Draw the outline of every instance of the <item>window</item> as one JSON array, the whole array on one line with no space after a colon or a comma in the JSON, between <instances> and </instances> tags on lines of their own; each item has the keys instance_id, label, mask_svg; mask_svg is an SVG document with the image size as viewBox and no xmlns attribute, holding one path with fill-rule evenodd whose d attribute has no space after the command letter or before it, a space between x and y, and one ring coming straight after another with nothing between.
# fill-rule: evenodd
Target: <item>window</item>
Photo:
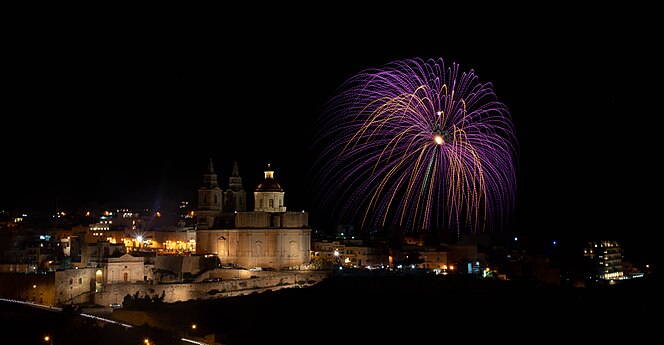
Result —
<instances>
[{"instance_id":1,"label":"window","mask_svg":"<svg viewBox=\"0 0 664 345\"><path fill-rule=\"evenodd\" d=\"M255 250L253 254L253 256L258 257L262 257L263 255L262 241L256 241L255 244Z\"/></svg>"},{"instance_id":2,"label":"window","mask_svg":"<svg viewBox=\"0 0 664 345\"><path fill-rule=\"evenodd\" d=\"M264 204L262 198L260 201L260 207L263 208Z\"/></svg>"},{"instance_id":3,"label":"window","mask_svg":"<svg viewBox=\"0 0 664 345\"><path fill-rule=\"evenodd\" d=\"M270 208L274 207L274 201L273 199L269 199L269 206Z\"/></svg>"},{"instance_id":4,"label":"window","mask_svg":"<svg viewBox=\"0 0 664 345\"><path fill-rule=\"evenodd\" d=\"M79 278L78 280L78 284L82 284L82 278Z\"/></svg>"}]
</instances>

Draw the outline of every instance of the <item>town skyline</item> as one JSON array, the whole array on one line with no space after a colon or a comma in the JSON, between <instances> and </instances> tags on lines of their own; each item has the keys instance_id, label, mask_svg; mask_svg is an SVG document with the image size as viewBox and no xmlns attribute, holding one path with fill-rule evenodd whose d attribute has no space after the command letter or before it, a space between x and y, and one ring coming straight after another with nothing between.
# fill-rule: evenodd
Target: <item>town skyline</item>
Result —
<instances>
[{"instance_id":1,"label":"town skyline","mask_svg":"<svg viewBox=\"0 0 664 345\"><path fill-rule=\"evenodd\" d=\"M581 14L567 17L568 32L549 31L558 21L547 18L524 18L514 21L538 35L536 39L512 26L502 25L498 17L476 22L467 37L415 35L357 24L338 31L320 31L316 40L295 34L288 26L274 26L270 34L246 37L172 29L148 37L142 24L134 23L124 30L95 30L95 40L90 40L91 34L64 27L60 31L24 33L40 44L26 45L24 40L16 40L10 57L14 67L6 80L12 84L9 125L20 140L4 136L1 144L8 149L9 163L3 171L0 209L49 209L82 203L159 205L164 200L194 199L208 160L213 158L222 186L236 161L248 193L253 191L267 162L275 168L276 177L286 190L286 207L317 213L325 210L311 210L309 190L306 183L311 161L307 151L311 144L311 125L320 107L346 79L361 71L404 58L441 58L448 63L458 63L464 71L472 69L482 81L493 83L497 97L509 107L519 145L517 199L509 230L564 235L629 235L648 228L655 205L644 200L648 190L660 188L655 169L647 167L652 152L655 128L643 124L654 110L648 74L639 70L654 63L651 47L630 39L632 32L647 40L650 31L637 27L625 32L612 26L612 17L597 20L594 31L587 27ZM51 114L34 127L29 120L33 114ZM55 39L58 33L68 33L63 40ZM204 43L223 41L223 46Z\"/></svg>"},{"instance_id":2,"label":"town skyline","mask_svg":"<svg viewBox=\"0 0 664 345\"><path fill-rule=\"evenodd\" d=\"M604 4L570 6L561 2L529 6L501 4L404 3L363 8L363 4L317 3L306 7L284 3L225 4L213 9L151 5L150 9L58 5L56 12L42 5L6 13L2 72L3 94L0 181L0 321L7 337L29 344L136 344L377 343L415 343L447 338L532 341L533 335L553 339L633 340L654 335L659 288L656 226L662 185L658 170L661 62L655 9ZM481 146L494 159L490 190L467 184L474 205L516 197L503 226L455 238L455 229L438 227L436 233L377 227L367 234L332 216L331 207L342 205L353 212L356 200L369 197L376 189L355 176L355 163L383 163L360 150L342 165L317 151L316 139L328 145L337 127L318 126L321 113L347 81L405 59L436 60L477 76L506 108L513 126L496 126L516 139L514 171L499 158L511 158L512 150ZM439 103L422 114L421 135L440 146L451 141L449 127L429 117L452 103L446 95L419 98ZM332 172L325 185L342 188L344 177L358 187L320 208L314 201L321 171ZM420 203L422 191L442 191L430 182L408 188L420 193L408 212L443 203ZM424 213L425 218L437 212L436 225L456 209ZM236 163L245 193L237 189L239 179L231 174ZM467 182L486 166L473 166ZM276 182L263 175L268 163ZM493 123L478 132L493 135ZM378 145L364 137L367 150ZM213 163L216 182L208 168Z\"/></svg>"}]
</instances>

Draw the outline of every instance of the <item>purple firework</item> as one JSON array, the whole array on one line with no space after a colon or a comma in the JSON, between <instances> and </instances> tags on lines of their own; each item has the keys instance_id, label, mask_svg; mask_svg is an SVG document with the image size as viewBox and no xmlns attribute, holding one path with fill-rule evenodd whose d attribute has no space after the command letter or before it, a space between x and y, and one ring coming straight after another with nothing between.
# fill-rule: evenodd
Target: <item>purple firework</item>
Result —
<instances>
[{"instance_id":1,"label":"purple firework","mask_svg":"<svg viewBox=\"0 0 664 345\"><path fill-rule=\"evenodd\" d=\"M497 99L491 83L480 83L473 70L461 73L458 63L446 68L442 59L426 61L416 58L388 63L380 68L364 70L347 80L324 106L317 124L320 131L314 146L319 154L314 165L316 194L316 204L339 216L339 221L358 223L364 227L393 225L408 231L442 230L447 231L484 231L504 222L514 204L516 183L515 168L517 149L515 133L507 107Z\"/></svg>"}]
</instances>

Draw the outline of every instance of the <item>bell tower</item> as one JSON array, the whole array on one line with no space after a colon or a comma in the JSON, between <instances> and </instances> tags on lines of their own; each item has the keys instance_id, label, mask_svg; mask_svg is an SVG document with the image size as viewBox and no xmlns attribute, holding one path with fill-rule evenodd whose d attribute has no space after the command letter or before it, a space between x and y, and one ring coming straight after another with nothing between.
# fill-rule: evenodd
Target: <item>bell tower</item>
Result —
<instances>
[{"instance_id":1,"label":"bell tower","mask_svg":"<svg viewBox=\"0 0 664 345\"><path fill-rule=\"evenodd\" d=\"M233 168L231 176L229 178L229 182L228 187L225 193L224 208L223 212L242 212L246 211L246 193L243 188L242 182L242 178L240 177L237 162L235 162Z\"/></svg>"},{"instance_id":2,"label":"bell tower","mask_svg":"<svg viewBox=\"0 0 664 345\"><path fill-rule=\"evenodd\" d=\"M207 170L203 178L203 186L198 191L198 216L197 220L198 228L203 229L212 229L215 224L215 220L220 214L222 210L222 192L217 183L217 176L214 171L212 159L210 159Z\"/></svg>"}]
</instances>

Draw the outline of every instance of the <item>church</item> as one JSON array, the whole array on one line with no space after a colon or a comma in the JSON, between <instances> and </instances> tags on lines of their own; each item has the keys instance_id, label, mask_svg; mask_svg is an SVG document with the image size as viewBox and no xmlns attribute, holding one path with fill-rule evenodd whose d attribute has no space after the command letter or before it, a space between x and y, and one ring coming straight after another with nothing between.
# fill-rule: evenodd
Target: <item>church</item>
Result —
<instances>
[{"instance_id":1,"label":"church","mask_svg":"<svg viewBox=\"0 0 664 345\"><path fill-rule=\"evenodd\" d=\"M311 230L308 224L308 213L303 211L299 212L288 212L284 203L284 190L274 178L274 173L269 164L264 172L264 178L254 190L254 211L246 211L246 194L243 187L237 164L235 162L229 180L228 187L224 192L219 186L211 159L203 179L203 185L198 191L197 244L197 253L217 255L222 264L232 264L247 268L256 267L279 269L299 267L310 262Z\"/></svg>"}]
</instances>

